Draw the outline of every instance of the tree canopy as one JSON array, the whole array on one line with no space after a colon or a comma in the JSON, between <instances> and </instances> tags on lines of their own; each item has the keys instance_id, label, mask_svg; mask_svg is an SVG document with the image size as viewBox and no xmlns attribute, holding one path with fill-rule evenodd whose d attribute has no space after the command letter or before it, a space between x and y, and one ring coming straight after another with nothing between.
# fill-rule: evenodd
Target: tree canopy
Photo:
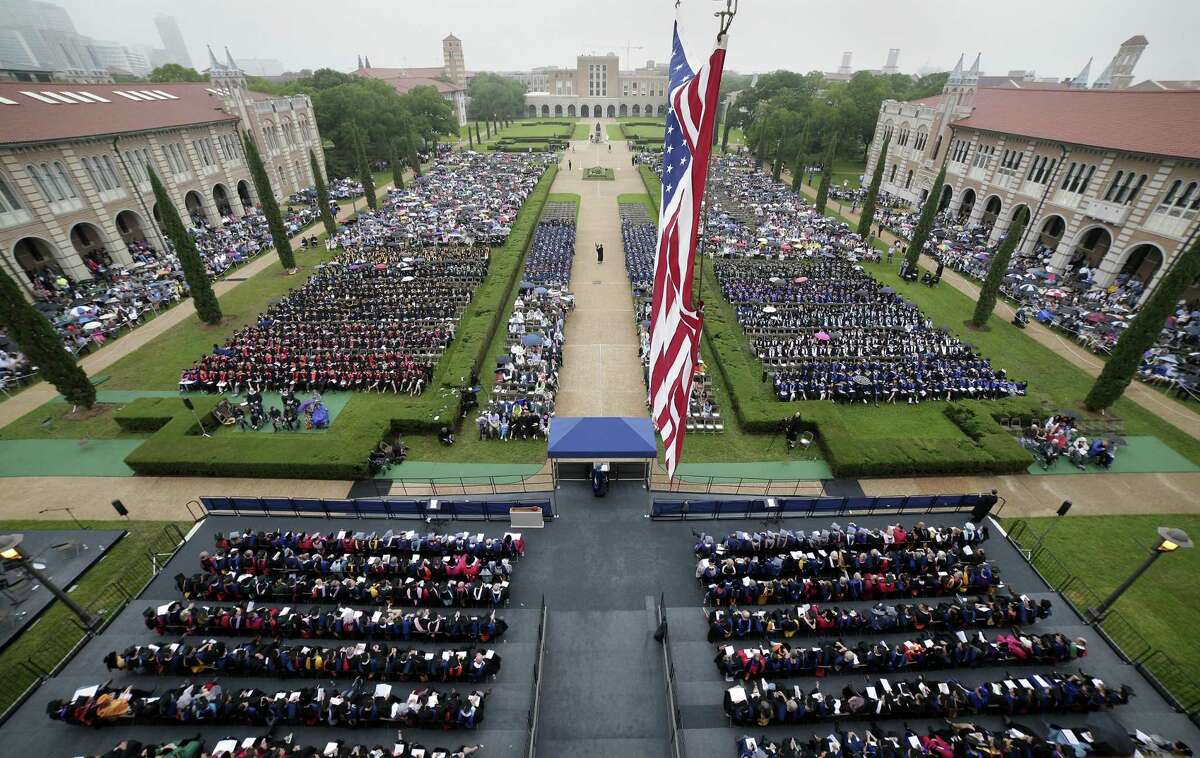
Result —
<instances>
[{"instance_id":1,"label":"tree canopy","mask_svg":"<svg viewBox=\"0 0 1200 758\"><path fill-rule=\"evenodd\" d=\"M401 96L387 82L320 68L310 76L286 83L250 82L253 89L275 95L306 94L312 99L318 127L325 142L326 164L328 176L348 176L357 173L349 124L354 123L364 130L367 157L370 162L387 161L391 156L391 140L409 134L416 143L431 143L440 135L457 135L458 125L452 108L433 87L417 87Z\"/></svg>"},{"instance_id":2,"label":"tree canopy","mask_svg":"<svg viewBox=\"0 0 1200 758\"><path fill-rule=\"evenodd\" d=\"M502 118L520 118L524 112L524 100L525 88L523 84L513 79L489 73L480 73L474 77L469 88L470 103L468 109L469 120L484 121L489 120L495 116Z\"/></svg>"},{"instance_id":3,"label":"tree canopy","mask_svg":"<svg viewBox=\"0 0 1200 758\"><path fill-rule=\"evenodd\" d=\"M146 80L152 82L166 83L181 82L207 82L209 78L192 68L169 62L152 70Z\"/></svg>"},{"instance_id":4,"label":"tree canopy","mask_svg":"<svg viewBox=\"0 0 1200 758\"><path fill-rule=\"evenodd\" d=\"M880 105L884 99L908 100L938 93L942 90L948 74L933 74L914 80L905 75L882 76L861 70L846 82L826 82L820 71L803 74L787 71L778 71L760 76L754 86L741 91L729 111L730 125L743 128L749 146L761 160L772 160L779 149L787 160L798 154L813 155L825 150L832 135L839 135L838 156L861 161L874 132Z\"/></svg>"}]
</instances>

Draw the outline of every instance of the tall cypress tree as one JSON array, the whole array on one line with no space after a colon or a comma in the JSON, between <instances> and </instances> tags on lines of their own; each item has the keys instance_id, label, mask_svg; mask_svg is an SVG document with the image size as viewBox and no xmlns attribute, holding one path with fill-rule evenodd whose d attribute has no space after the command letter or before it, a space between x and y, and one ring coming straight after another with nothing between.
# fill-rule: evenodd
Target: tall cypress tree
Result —
<instances>
[{"instance_id":1,"label":"tall cypress tree","mask_svg":"<svg viewBox=\"0 0 1200 758\"><path fill-rule=\"evenodd\" d=\"M26 300L18 285L4 270L0 268L0 325L16 343L32 364L37 367L40 375L48 381L73 405L91 408L97 399L95 387L71 354L67 352L59 335L43 315Z\"/></svg>"},{"instance_id":2,"label":"tall cypress tree","mask_svg":"<svg viewBox=\"0 0 1200 758\"><path fill-rule=\"evenodd\" d=\"M390 146L391 150L390 161L393 177L393 183L396 189L403 189L404 185L404 181L403 176L405 168L405 161L403 151L402 138L394 138Z\"/></svg>"},{"instance_id":3,"label":"tall cypress tree","mask_svg":"<svg viewBox=\"0 0 1200 758\"><path fill-rule=\"evenodd\" d=\"M869 239L870 231L874 221L874 213L882 178L883 170L887 156L890 134L884 139L863 206L857 232L865 240Z\"/></svg>"},{"instance_id":4,"label":"tall cypress tree","mask_svg":"<svg viewBox=\"0 0 1200 758\"><path fill-rule=\"evenodd\" d=\"M204 323L217 324L222 320L222 312L212 287L202 259L195 245L194 239L182 223L176 207L153 169L148 168L151 186L161 217L163 231L171 243L178 258L198 316Z\"/></svg>"},{"instance_id":5,"label":"tall cypress tree","mask_svg":"<svg viewBox=\"0 0 1200 758\"><path fill-rule=\"evenodd\" d=\"M330 198L327 186L314 152L310 149L310 165L314 180L321 220L327 234L331 236L336 232L336 221L330 209Z\"/></svg>"},{"instance_id":6,"label":"tall cypress tree","mask_svg":"<svg viewBox=\"0 0 1200 758\"><path fill-rule=\"evenodd\" d=\"M823 160L822 171L816 199L816 208L818 212L824 214L827 203L837 146L838 136L835 132L831 137L826 153Z\"/></svg>"},{"instance_id":7,"label":"tall cypress tree","mask_svg":"<svg viewBox=\"0 0 1200 758\"><path fill-rule=\"evenodd\" d=\"M1165 274L1119 339L1108 361L1084 401L1087 408L1094 411L1108 408L1120 398L1139 368L1142 356L1157 340L1167 319L1172 313L1184 290L1200 279L1200 239L1189 249L1181 253L1173 267Z\"/></svg>"},{"instance_id":8,"label":"tall cypress tree","mask_svg":"<svg viewBox=\"0 0 1200 758\"><path fill-rule=\"evenodd\" d=\"M248 132L242 131L243 148L262 211L266 219L273 243L282 266L288 272L294 271L296 266L290 239L287 235L269 177L255 143Z\"/></svg>"},{"instance_id":9,"label":"tall cypress tree","mask_svg":"<svg viewBox=\"0 0 1200 758\"><path fill-rule=\"evenodd\" d=\"M791 188L799 194L803 184L804 173L806 165L806 160L802 146L797 152L792 165L792 175Z\"/></svg>"},{"instance_id":10,"label":"tall cypress tree","mask_svg":"<svg viewBox=\"0 0 1200 758\"><path fill-rule=\"evenodd\" d=\"M946 173L946 165L944 161L923 207L919 221L913 233L905 256L908 270L913 270L917 264L921 252L931 231L936 214Z\"/></svg>"},{"instance_id":11,"label":"tall cypress tree","mask_svg":"<svg viewBox=\"0 0 1200 758\"><path fill-rule=\"evenodd\" d=\"M368 206L372 210L377 209L377 200L374 183L367 154L365 131L356 125L351 125L352 148L357 168Z\"/></svg>"},{"instance_id":12,"label":"tall cypress tree","mask_svg":"<svg viewBox=\"0 0 1200 758\"><path fill-rule=\"evenodd\" d=\"M981 287L979 296L971 322L973 326L979 328L985 325L993 312L1001 284L1006 274L1011 257L1021 237L1026 218L1025 214L1020 214L1010 222L1005 238L993 257L986 276Z\"/></svg>"}]
</instances>

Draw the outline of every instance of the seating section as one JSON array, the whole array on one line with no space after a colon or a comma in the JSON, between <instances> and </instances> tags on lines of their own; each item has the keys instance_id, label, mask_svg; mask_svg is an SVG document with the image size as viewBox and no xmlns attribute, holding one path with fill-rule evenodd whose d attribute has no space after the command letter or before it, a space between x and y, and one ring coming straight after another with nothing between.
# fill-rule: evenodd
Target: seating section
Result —
<instances>
[{"instance_id":1,"label":"seating section","mask_svg":"<svg viewBox=\"0 0 1200 758\"><path fill-rule=\"evenodd\" d=\"M621 203L619 207L626 268L631 284L639 337L639 355L642 362L644 382L648 384L648 370L650 342L649 333L651 301L653 286L655 253L657 242L657 226L650 218L645 205L638 203ZM694 373L686 426L689 431L718 433L725 430L717 398L717 389L702 359Z\"/></svg>"},{"instance_id":2,"label":"seating section","mask_svg":"<svg viewBox=\"0 0 1200 758\"><path fill-rule=\"evenodd\" d=\"M546 438L558 388L567 315L574 306L574 297L569 288L576 241L574 203L547 202L526 255L522 281L508 322L505 353L496 357L493 386L489 401L476 416L477 433L481 439L501 440Z\"/></svg>"},{"instance_id":3,"label":"seating section","mask_svg":"<svg viewBox=\"0 0 1200 758\"><path fill-rule=\"evenodd\" d=\"M308 531L285 526L272 530L238 530L214 533L215 551L199 554L205 574L175 577L183 598L143 612L146 629L175 641L134 642L103 657L108 671L130 680L77 688L71 697L49 702L45 711L52 720L83 726L180 726L193 730L200 724L263 727L298 727L472 730L482 724L492 690L487 686L503 672L502 654L491 647L509 628L496 614L430 610L404 611L400 605L505 605L511 565L525 553L521 534ZM408 573L432 566L453 567L466 561L503 574L504 582L404 580L404 597L365 577L342 580L350 593L325 593L326 566L313 564L296 570L289 559L315 556L323 562L362 560L364 565L388 564L401 555ZM270 692L262 682L277 678L317 680L321 686L289 686ZM185 681L170 688L143 686L143 677L174 677ZM409 749L402 735L391 755L431 756L418 745ZM202 605L190 600L200 594L224 604ZM412 691L393 686L402 682L419 683ZM476 748L462 748L445 756L471 754ZM500 710L502 720L521 709Z\"/></svg>"},{"instance_id":4,"label":"seating section","mask_svg":"<svg viewBox=\"0 0 1200 758\"><path fill-rule=\"evenodd\" d=\"M519 209L544 172L547 155L449 153L439 156L428 171L401 190L392 189L380 210L365 212L331 238L340 252L333 260L322 263L308 279L181 374L180 389L212 392L352 390L418 394L427 388L442 352L454 337L459 317L488 271L488 246L505 242Z\"/></svg>"},{"instance_id":5,"label":"seating section","mask_svg":"<svg viewBox=\"0 0 1200 758\"><path fill-rule=\"evenodd\" d=\"M710 500L653 500L650 516L656 519L725 519L734 518L757 519L784 517L843 516L848 514L935 513L970 511L988 500L993 504L997 501L994 495L972 493L963 495L873 496Z\"/></svg>"},{"instance_id":6,"label":"seating section","mask_svg":"<svg viewBox=\"0 0 1200 758\"><path fill-rule=\"evenodd\" d=\"M910 303L866 273L859 262L877 257L846 225L819 214L785 186L755 169L748 157L723 156L714 161L709 244L717 248L714 270L720 289L733 308L765 370L771 373L776 395L782 401L809 400L874 403L917 403L925 400L982 399L1024 394L1025 388L947 330L937 328Z\"/></svg>"},{"instance_id":7,"label":"seating section","mask_svg":"<svg viewBox=\"0 0 1200 758\"><path fill-rule=\"evenodd\" d=\"M170 743L143 745L144 753L136 753L136 758L155 756L168 756L172 754L194 758L228 758L232 756L261 758L289 756L322 756L326 758L356 758L363 756L394 758L466 758L477 754L483 745L464 745L454 749L439 747L426 747L423 743L404 740L395 743L387 748L339 740L322 746L304 745L287 735L280 737L273 736L251 737L243 740L225 739L217 742L206 750L199 738L191 737ZM135 758L134 754L123 744L111 750L88 758L113 758L117 756Z\"/></svg>"}]
</instances>

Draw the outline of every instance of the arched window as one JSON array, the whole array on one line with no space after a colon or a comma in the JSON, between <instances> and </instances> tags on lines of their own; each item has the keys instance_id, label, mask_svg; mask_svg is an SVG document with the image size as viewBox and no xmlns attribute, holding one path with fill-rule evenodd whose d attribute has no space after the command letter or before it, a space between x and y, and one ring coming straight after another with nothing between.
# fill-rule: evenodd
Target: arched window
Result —
<instances>
[{"instance_id":1,"label":"arched window","mask_svg":"<svg viewBox=\"0 0 1200 758\"><path fill-rule=\"evenodd\" d=\"M905 187L907 189L911 188L912 183L914 176L914 172L910 169L908 172Z\"/></svg>"},{"instance_id":2,"label":"arched window","mask_svg":"<svg viewBox=\"0 0 1200 758\"><path fill-rule=\"evenodd\" d=\"M69 179L68 175L65 168L61 162L55 161L53 165L53 175L55 183L62 195L66 198L73 198L77 197L72 184Z\"/></svg>"},{"instance_id":3,"label":"arched window","mask_svg":"<svg viewBox=\"0 0 1200 758\"><path fill-rule=\"evenodd\" d=\"M940 148L942 144L942 135L939 135L935 143L934 151L932 157L933 161L937 159L940 152Z\"/></svg>"},{"instance_id":4,"label":"arched window","mask_svg":"<svg viewBox=\"0 0 1200 758\"><path fill-rule=\"evenodd\" d=\"M1196 199L1196 195L1198 184L1197 182L1191 182L1179 197L1174 204L1176 208L1183 208L1189 205L1190 202Z\"/></svg>"},{"instance_id":5,"label":"arched window","mask_svg":"<svg viewBox=\"0 0 1200 758\"><path fill-rule=\"evenodd\" d=\"M23 207L17 196L13 191L8 179L4 175L0 174L0 213L5 213L19 210Z\"/></svg>"},{"instance_id":6,"label":"arched window","mask_svg":"<svg viewBox=\"0 0 1200 758\"><path fill-rule=\"evenodd\" d=\"M1128 195L1124 197L1123 202L1126 204L1131 204L1138 195L1147 179L1148 178L1146 174L1141 174L1138 178L1136 183ZM1119 200L1120 203L1123 200Z\"/></svg>"},{"instance_id":7,"label":"arched window","mask_svg":"<svg viewBox=\"0 0 1200 758\"><path fill-rule=\"evenodd\" d=\"M1113 201L1116 196L1120 186L1123 176L1125 176L1124 172L1118 170L1113 180L1105 194L1104 199L1106 201ZM1128 175L1132 178L1132 173Z\"/></svg>"},{"instance_id":8,"label":"arched window","mask_svg":"<svg viewBox=\"0 0 1200 758\"><path fill-rule=\"evenodd\" d=\"M56 202L57 198L47 177L43 176L41 169L31 164L25 167L27 173L33 180L44 200L48 203Z\"/></svg>"},{"instance_id":9,"label":"arched window","mask_svg":"<svg viewBox=\"0 0 1200 758\"><path fill-rule=\"evenodd\" d=\"M1182 180L1175 180L1168 191L1161 204L1163 206L1168 206L1173 204L1173 201L1179 190L1182 185Z\"/></svg>"},{"instance_id":10,"label":"arched window","mask_svg":"<svg viewBox=\"0 0 1200 758\"><path fill-rule=\"evenodd\" d=\"M898 168L897 164L893 164L889 177L889 183L894 182L897 169Z\"/></svg>"}]
</instances>

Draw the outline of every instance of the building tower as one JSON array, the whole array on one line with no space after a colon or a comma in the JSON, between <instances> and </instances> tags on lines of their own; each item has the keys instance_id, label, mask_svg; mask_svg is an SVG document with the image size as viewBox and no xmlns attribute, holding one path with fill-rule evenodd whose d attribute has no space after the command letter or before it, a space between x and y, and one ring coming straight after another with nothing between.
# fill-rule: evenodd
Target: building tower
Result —
<instances>
[{"instance_id":1,"label":"building tower","mask_svg":"<svg viewBox=\"0 0 1200 758\"><path fill-rule=\"evenodd\" d=\"M837 73L843 75L848 75L852 74L852 51L847 51L842 54L841 64L838 69Z\"/></svg>"},{"instance_id":2,"label":"building tower","mask_svg":"<svg viewBox=\"0 0 1200 758\"><path fill-rule=\"evenodd\" d=\"M443 39L443 55L445 75L455 84L462 86L466 86L466 74L462 42L455 35L451 34Z\"/></svg>"},{"instance_id":3,"label":"building tower","mask_svg":"<svg viewBox=\"0 0 1200 758\"><path fill-rule=\"evenodd\" d=\"M155 17L155 23L165 51L167 61L191 68L192 63L185 43L175 18L173 16L162 15Z\"/></svg>"},{"instance_id":4,"label":"building tower","mask_svg":"<svg viewBox=\"0 0 1200 758\"><path fill-rule=\"evenodd\" d=\"M1116 55L1110 65L1111 70L1112 89L1126 89L1132 84L1134 77L1134 69L1149 43L1146 37L1142 35L1136 35L1122 43Z\"/></svg>"},{"instance_id":5,"label":"building tower","mask_svg":"<svg viewBox=\"0 0 1200 758\"><path fill-rule=\"evenodd\" d=\"M898 58L900 53L899 49L889 49L886 63L882 70L883 75L892 75L898 73Z\"/></svg>"},{"instance_id":6,"label":"building tower","mask_svg":"<svg viewBox=\"0 0 1200 758\"><path fill-rule=\"evenodd\" d=\"M944 87L942 103L940 109L943 113L942 124L970 115L979 79L981 56L978 54L971 68L967 72L963 71L964 56L960 56Z\"/></svg>"},{"instance_id":7,"label":"building tower","mask_svg":"<svg viewBox=\"0 0 1200 758\"><path fill-rule=\"evenodd\" d=\"M1087 63L1077 76L1072 79L1069 84L1069 89L1087 89L1089 83L1091 66L1093 62L1093 58L1089 58Z\"/></svg>"}]
</instances>

